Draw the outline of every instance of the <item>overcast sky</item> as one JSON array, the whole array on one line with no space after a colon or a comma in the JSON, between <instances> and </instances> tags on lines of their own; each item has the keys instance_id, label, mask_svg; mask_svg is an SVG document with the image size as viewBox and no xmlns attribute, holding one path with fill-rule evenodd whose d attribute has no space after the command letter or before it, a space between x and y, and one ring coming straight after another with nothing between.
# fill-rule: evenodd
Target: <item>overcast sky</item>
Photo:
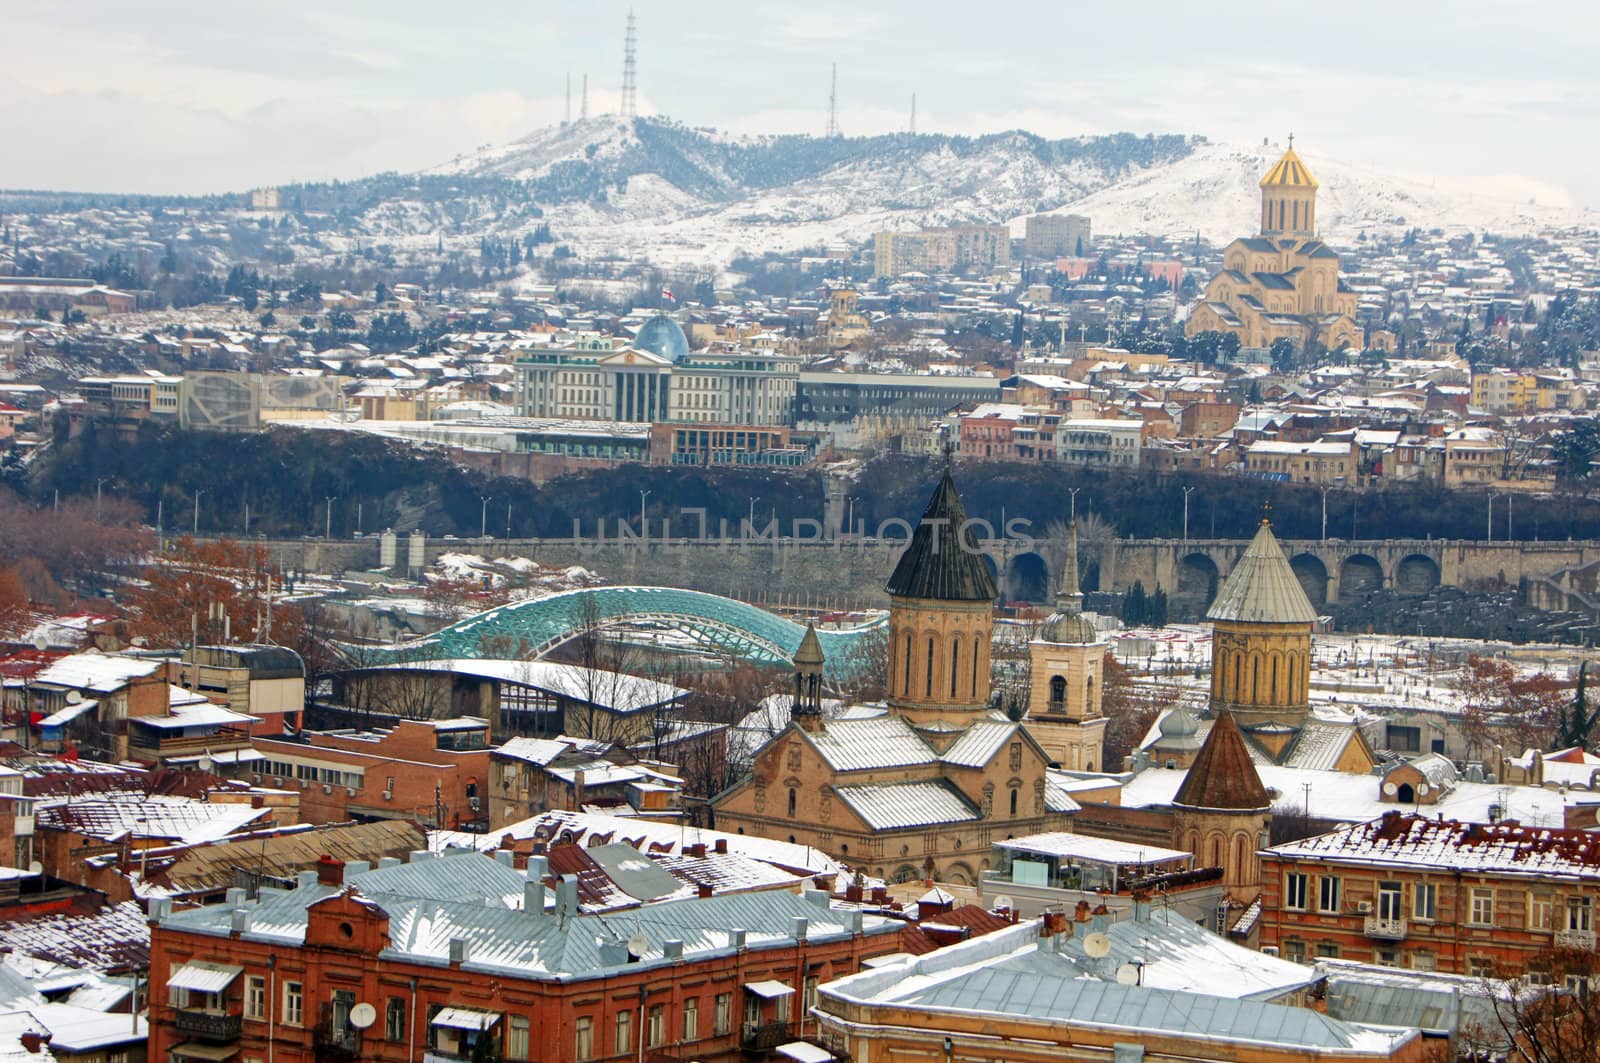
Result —
<instances>
[{"instance_id":1,"label":"overcast sky","mask_svg":"<svg viewBox=\"0 0 1600 1063\"><path fill-rule=\"evenodd\" d=\"M1398 0L1328 4L1049 0L979 3L944 0L638 1L640 111L741 132L823 132L830 62L838 62L841 124L846 135L904 130L915 91L920 132L978 133L1020 127L1053 137L1115 131L1196 133L1244 143L1293 131L1304 146L1381 170L1436 176L1519 174L1565 189L1574 203L1600 207L1600 18L1590 4ZM616 109L627 3L608 0L429 0L281 0L276 5L210 0L4 0L0 101L0 187L163 192L226 191L297 179L343 178L429 166L485 143L502 143L562 117L566 74L589 75L592 114Z\"/></svg>"}]
</instances>

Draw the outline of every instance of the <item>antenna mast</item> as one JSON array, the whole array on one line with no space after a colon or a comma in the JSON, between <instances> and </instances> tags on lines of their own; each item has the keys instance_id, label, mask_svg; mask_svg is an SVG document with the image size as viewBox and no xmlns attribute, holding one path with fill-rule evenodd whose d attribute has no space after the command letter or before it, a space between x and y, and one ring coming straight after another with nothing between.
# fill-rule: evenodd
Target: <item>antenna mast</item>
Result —
<instances>
[{"instance_id":1,"label":"antenna mast","mask_svg":"<svg viewBox=\"0 0 1600 1063\"><path fill-rule=\"evenodd\" d=\"M916 134L916 126L917 98L914 92L911 97L911 108L910 115L909 132L914 135Z\"/></svg>"},{"instance_id":2,"label":"antenna mast","mask_svg":"<svg viewBox=\"0 0 1600 1063\"><path fill-rule=\"evenodd\" d=\"M832 68L830 87L828 117L825 135L828 139L840 136L837 111L837 64L833 63Z\"/></svg>"},{"instance_id":3,"label":"antenna mast","mask_svg":"<svg viewBox=\"0 0 1600 1063\"><path fill-rule=\"evenodd\" d=\"M580 120L586 120L589 116L587 81L587 74L582 74L581 91L581 101Z\"/></svg>"},{"instance_id":4,"label":"antenna mast","mask_svg":"<svg viewBox=\"0 0 1600 1063\"><path fill-rule=\"evenodd\" d=\"M565 109L564 112L563 126L570 125L572 118L572 81L570 71L566 75Z\"/></svg>"},{"instance_id":5,"label":"antenna mast","mask_svg":"<svg viewBox=\"0 0 1600 1063\"><path fill-rule=\"evenodd\" d=\"M636 117L636 19L631 7L627 16L621 96L621 113L624 118Z\"/></svg>"}]
</instances>

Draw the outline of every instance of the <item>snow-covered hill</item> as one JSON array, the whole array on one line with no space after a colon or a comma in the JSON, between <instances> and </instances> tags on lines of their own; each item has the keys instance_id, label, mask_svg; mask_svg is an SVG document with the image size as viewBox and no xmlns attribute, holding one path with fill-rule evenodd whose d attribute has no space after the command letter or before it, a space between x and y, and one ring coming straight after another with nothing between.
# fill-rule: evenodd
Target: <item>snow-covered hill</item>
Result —
<instances>
[{"instance_id":1,"label":"snow-covered hill","mask_svg":"<svg viewBox=\"0 0 1600 1063\"><path fill-rule=\"evenodd\" d=\"M1319 229L1334 240L1351 240L1363 231L1373 234L1420 228L1516 234L1574 228L1600 228L1600 215L1571 206L1564 190L1519 177L1468 179L1427 179L1387 173L1296 147L1320 184L1317 210ZM1260 178L1283 152L1282 144L1253 147L1205 143L1181 160L1129 177L1071 204L1068 210L1092 217L1096 232L1179 236L1197 233L1215 242L1252 231L1257 223Z\"/></svg>"},{"instance_id":2,"label":"snow-covered hill","mask_svg":"<svg viewBox=\"0 0 1600 1063\"><path fill-rule=\"evenodd\" d=\"M734 255L862 243L876 231L965 222L1008 222L1019 236L1030 213L1057 210L1088 214L1097 233L1201 234L1216 243L1255 229L1259 180L1283 149L1278 144L1247 148L1176 136L1111 135L1050 141L1019 130L973 138L906 134L864 138L734 137L663 120L605 117L539 131L511 144L481 151L414 178L411 190L380 194L354 211L360 230L351 237L422 242L443 231L450 241L520 235L547 221L557 240L581 253L646 259L662 265L725 265ZM1600 227L1600 216L1568 206L1559 190L1519 178L1447 183L1386 174L1312 152L1301 152L1321 183L1319 227L1335 241L1417 227L1514 233Z\"/></svg>"}]
</instances>

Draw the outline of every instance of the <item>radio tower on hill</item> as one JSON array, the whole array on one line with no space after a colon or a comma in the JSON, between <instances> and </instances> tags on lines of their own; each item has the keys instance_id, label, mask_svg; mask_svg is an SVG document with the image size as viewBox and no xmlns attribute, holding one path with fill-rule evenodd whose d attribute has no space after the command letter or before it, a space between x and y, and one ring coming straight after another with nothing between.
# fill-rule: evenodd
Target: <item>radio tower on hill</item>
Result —
<instances>
[{"instance_id":1,"label":"radio tower on hill","mask_svg":"<svg viewBox=\"0 0 1600 1063\"><path fill-rule=\"evenodd\" d=\"M635 16L631 8L627 16L621 96L621 115L626 118L636 117L636 29Z\"/></svg>"},{"instance_id":2,"label":"radio tower on hill","mask_svg":"<svg viewBox=\"0 0 1600 1063\"><path fill-rule=\"evenodd\" d=\"M838 122L837 103L837 65L835 62L832 66L830 87L828 115L825 138L835 138L841 135Z\"/></svg>"}]
</instances>

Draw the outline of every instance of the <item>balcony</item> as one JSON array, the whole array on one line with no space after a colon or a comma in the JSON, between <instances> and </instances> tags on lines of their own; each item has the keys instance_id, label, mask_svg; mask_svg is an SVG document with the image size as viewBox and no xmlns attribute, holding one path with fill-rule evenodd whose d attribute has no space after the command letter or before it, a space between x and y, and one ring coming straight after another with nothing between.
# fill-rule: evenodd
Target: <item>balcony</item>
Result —
<instances>
[{"instance_id":1,"label":"balcony","mask_svg":"<svg viewBox=\"0 0 1600 1063\"><path fill-rule=\"evenodd\" d=\"M178 1033L211 1041L231 1041L240 1038L242 1030L242 1015L194 1009L177 1009L175 1013L175 1026Z\"/></svg>"},{"instance_id":2,"label":"balcony","mask_svg":"<svg viewBox=\"0 0 1600 1063\"><path fill-rule=\"evenodd\" d=\"M790 1040L790 1024L786 1022L773 1022L775 1023L757 1024L747 1023L743 1025L741 1036L741 1049L748 1053L768 1053Z\"/></svg>"},{"instance_id":3,"label":"balcony","mask_svg":"<svg viewBox=\"0 0 1600 1063\"><path fill-rule=\"evenodd\" d=\"M1367 937L1380 940L1403 940L1407 935L1407 921L1402 918L1386 918L1379 916L1367 916L1364 921L1364 932Z\"/></svg>"},{"instance_id":4,"label":"balcony","mask_svg":"<svg viewBox=\"0 0 1600 1063\"><path fill-rule=\"evenodd\" d=\"M1592 951L1596 948L1596 935L1594 930L1567 929L1555 931L1554 939L1555 947L1559 948Z\"/></svg>"},{"instance_id":5,"label":"balcony","mask_svg":"<svg viewBox=\"0 0 1600 1063\"><path fill-rule=\"evenodd\" d=\"M361 1052L362 1030L347 1025L337 1026L330 1022L319 1024L315 1031L315 1042L318 1059L359 1059Z\"/></svg>"}]
</instances>

